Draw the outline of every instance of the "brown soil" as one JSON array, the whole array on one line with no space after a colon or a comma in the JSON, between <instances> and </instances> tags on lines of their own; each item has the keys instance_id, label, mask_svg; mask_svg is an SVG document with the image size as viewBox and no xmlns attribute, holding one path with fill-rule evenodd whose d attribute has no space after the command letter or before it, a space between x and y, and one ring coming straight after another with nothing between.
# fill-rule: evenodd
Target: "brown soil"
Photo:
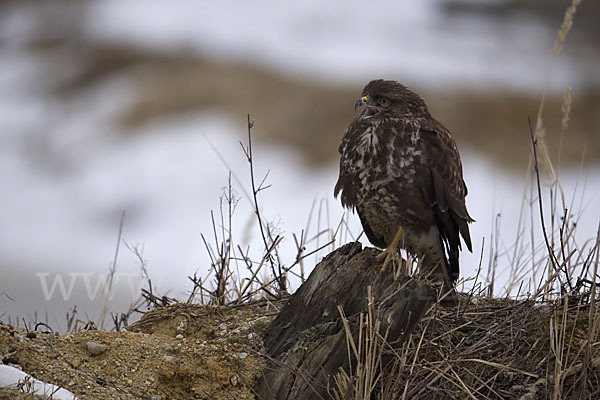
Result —
<instances>
[{"instance_id":1,"label":"brown soil","mask_svg":"<svg viewBox=\"0 0 600 400\"><path fill-rule=\"evenodd\" d=\"M277 311L271 306L244 306L239 308L177 304L151 311L123 332L110 332L87 330L50 339L50 334L37 331L35 338L29 339L25 330L0 322L0 351L5 361L41 380L66 388L83 399L254 399L252 388L265 363L259 354L262 333ZM108 348L99 355L91 355L87 348L87 342L105 344ZM0 398L26 398L6 390L0 392Z\"/></svg>"}]
</instances>

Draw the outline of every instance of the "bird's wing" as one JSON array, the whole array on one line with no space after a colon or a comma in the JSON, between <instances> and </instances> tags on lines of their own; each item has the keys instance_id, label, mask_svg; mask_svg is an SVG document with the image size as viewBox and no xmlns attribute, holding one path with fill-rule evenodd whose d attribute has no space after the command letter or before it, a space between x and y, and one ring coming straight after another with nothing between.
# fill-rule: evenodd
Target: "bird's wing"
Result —
<instances>
[{"instance_id":1,"label":"bird's wing","mask_svg":"<svg viewBox=\"0 0 600 400\"><path fill-rule=\"evenodd\" d=\"M448 239L451 245L460 246L458 234L459 231L468 249L472 252L472 247L468 224L474 221L470 216L466 208L465 198L467 194L467 188L463 178L462 166L457 147L448 130L435 120L428 120L421 127L421 137L424 141L427 154L427 162L431 172L432 187L425 191L425 196L431 206L436 208L440 224L441 233Z\"/></svg>"},{"instance_id":2,"label":"bird's wing","mask_svg":"<svg viewBox=\"0 0 600 400\"><path fill-rule=\"evenodd\" d=\"M351 158L352 157L357 155L352 151L348 149L352 146L351 139L355 136L356 124L352 123L345 131L339 146L338 150L341 156L340 160L339 177L334 190L334 197L337 197L341 193L341 202L344 207L353 208L357 206L357 189L352 177L354 176L352 168L354 168Z\"/></svg>"}]
</instances>

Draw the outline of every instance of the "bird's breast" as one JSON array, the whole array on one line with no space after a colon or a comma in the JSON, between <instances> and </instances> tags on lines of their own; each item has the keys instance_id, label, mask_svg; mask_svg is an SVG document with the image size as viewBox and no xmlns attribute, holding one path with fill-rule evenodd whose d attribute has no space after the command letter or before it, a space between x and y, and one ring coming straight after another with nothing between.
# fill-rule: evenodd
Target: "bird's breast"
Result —
<instances>
[{"instance_id":1,"label":"bird's breast","mask_svg":"<svg viewBox=\"0 0 600 400\"><path fill-rule=\"evenodd\" d=\"M419 126L408 126L400 121L390 120L384 120L370 123L358 130L353 145L346 149L347 165L353 173L357 185L360 191L367 191L380 190L384 187L391 184L400 188L414 185L414 178L423 160L423 153L421 146Z\"/></svg>"}]
</instances>

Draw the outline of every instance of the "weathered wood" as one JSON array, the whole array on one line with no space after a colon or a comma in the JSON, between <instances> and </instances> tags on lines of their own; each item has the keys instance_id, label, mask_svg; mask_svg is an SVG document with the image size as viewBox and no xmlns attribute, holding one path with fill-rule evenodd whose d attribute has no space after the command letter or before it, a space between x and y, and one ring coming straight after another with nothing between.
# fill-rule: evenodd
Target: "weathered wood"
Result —
<instances>
[{"instance_id":1,"label":"weathered wood","mask_svg":"<svg viewBox=\"0 0 600 400\"><path fill-rule=\"evenodd\" d=\"M265 349L271 361L256 386L257 399L329 399L328 391L333 385L332 376L343 367L349 375L346 335L338 309L339 304L349 320L367 311L367 287L372 286L372 295L375 301L376 318L381 321L381 332L386 332L388 343L401 343L417 324L425 312L436 299L436 291L428 285L403 275L394 281L392 271L380 272L381 262L374 257L381 252L373 248L362 249L362 245L357 242L347 244L328 255L317 265L306 282L291 297L269 328L264 340ZM353 335L357 332L354 326Z\"/></svg>"}]
</instances>

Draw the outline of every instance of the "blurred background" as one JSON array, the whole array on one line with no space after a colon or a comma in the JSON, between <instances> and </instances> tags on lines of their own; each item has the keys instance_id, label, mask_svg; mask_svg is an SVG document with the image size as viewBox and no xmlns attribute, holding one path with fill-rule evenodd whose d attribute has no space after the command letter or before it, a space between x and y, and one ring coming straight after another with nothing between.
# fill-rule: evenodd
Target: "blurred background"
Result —
<instances>
[{"instance_id":1,"label":"blurred background","mask_svg":"<svg viewBox=\"0 0 600 400\"><path fill-rule=\"evenodd\" d=\"M271 0L242 1L54 0L0 0L0 315L3 320L24 316L64 326L64 313L77 305L79 314L94 319L106 303L100 289L115 255L121 213L125 211L122 239L141 254L157 291L184 299L191 288L188 275L207 276L211 264L200 235L212 238L211 209L220 220L219 203L230 174L237 203L233 219L235 242L259 255L262 247L251 206L248 165L239 142L247 140L246 114L255 121L253 150L257 177L272 186L258 195L262 214L283 237L281 258L289 266L296 258L293 233L311 238L324 229L336 230L344 211L332 195L337 176L339 139L354 115L353 105L367 81L377 78L396 79L423 96L433 115L451 130L461 150L470 212L477 222L472 225L475 254L462 254L462 276L473 276L480 262L487 269L493 243L500 257L497 275L509 272L516 253L513 243L536 222L534 217L521 224L525 185L530 149L527 116L535 118L544 87L548 84L544 121L549 149L574 214L582 241L595 234L599 219L600 169L600 2L583 1L561 52L552 62L552 74L548 77L554 43L568 0L423 0L418 2L308 1L293 3ZM109 305L111 311L125 311L144 283L139 257L122 244L117 260L118 289ZM571 116L567 131L561 136L561 102L567 87L572 87ZM349 213L345 242L361 234L357 216ZM305 260L306 273L328 252L329 247ZM307 247L328 242L324 234Z\"/></svg>"}]
</instances>

